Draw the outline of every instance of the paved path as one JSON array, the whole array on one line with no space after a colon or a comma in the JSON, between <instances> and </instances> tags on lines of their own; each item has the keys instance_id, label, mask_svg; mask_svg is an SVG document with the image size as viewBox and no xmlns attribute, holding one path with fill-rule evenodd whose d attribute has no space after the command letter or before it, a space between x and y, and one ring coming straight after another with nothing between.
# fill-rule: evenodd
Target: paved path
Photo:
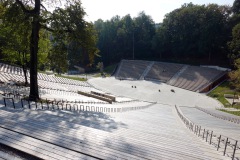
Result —
<instances>
[{"instance_id":1,"label":"paved path","mask_svg":"<svg viewBox=\"0 0 240 160\"><path fill-rule=\"evenodd\" d=\"M121 81L116 79L112 77L108 78L100 78L90 79L89 82L90 83L96 87L104 91L106 91L116 95L119 95L136 99L139 99L147 101L152 101L164 104L175 105L195 106L196 105L205 108L210 108L220 107L223 105L216 100L199 93L189 91L179 88L167 85L168 84L158 82L144 81L135 81L123 80ZM136 88L132 88L132 86L136 86ZM174 92L171 91L173 88Z\"/></svg>"}]
</instances>

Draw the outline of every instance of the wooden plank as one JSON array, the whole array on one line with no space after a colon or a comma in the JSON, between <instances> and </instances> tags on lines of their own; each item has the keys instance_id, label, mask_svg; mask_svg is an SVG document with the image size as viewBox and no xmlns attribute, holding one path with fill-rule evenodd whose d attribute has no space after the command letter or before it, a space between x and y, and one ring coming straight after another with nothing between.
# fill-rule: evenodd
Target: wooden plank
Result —
<instances>
[{"instance_id":1,"label":"wooden plank","mask_svg":"<svg viewBox=\"0 0 240 160\"><path fill-rule=\"evenodd\" d=\"M70 151L66 149L50 144L33 138L17 133L1 128L0 129L0 138L5 140L7 141L11 141L17 143L23 147L36 151L37 151L42 154L44 154L51 157L55 159L69 159L76 160L81 158L82 159L95 159L76 152ZM24 151L27 153L27 150Z\"/></svg>"},{"instance_id":2,"label":"wooden plank","mask_svg":"<svg viewBox=\"0 0 240 160\"><path fill-rule=\"evenodd\" d=\"M172 150L167 152L172 152L174 152L172 151L176 149L174 149ZM168 151L166 149L165 152L166 152ZM163 149L163 148L162 147L162 149ZM168 153L168 154L169 154L170 153ZM183 153L182 152L182 154L183 154ZM164 151L163 151L163 152L164 152Z\"/></svg>"}]
</instances>

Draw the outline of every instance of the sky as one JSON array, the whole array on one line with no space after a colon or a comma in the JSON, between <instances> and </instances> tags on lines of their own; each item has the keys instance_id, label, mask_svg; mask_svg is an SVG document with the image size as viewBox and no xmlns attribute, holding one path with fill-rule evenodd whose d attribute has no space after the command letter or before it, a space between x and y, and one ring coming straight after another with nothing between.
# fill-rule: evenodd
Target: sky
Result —
<instances>
[{"instance_id":1,"label":"sky","mask_svg":"<svg viewBox=\"0 0 240 160\"><path fill-rule=\"evenodd\" d=\"M84 9L87 14L85 20L93 22L99 19L101 19L105 21L110 19L115 16L118 15L121 17L126 16L124 15L130 14L132 18L137 16L141 11L144 11L147 15L151 16L154 22L157 23L161 23L164 18L165 14L166 14L172 11L177 8L180 8L182 4L191 2L194 4L200 4L200 5L204 4L215 3L221 5L228 5L232 6L234 0L82 0L82 5Z\"/></svg>"}]
</instances>

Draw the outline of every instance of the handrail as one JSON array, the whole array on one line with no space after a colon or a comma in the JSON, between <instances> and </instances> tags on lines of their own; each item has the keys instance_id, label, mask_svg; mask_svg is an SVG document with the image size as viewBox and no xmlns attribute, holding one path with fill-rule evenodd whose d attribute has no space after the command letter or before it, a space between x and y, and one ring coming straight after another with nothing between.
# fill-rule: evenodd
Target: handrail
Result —
<instances>
[{"instance_id":1,"label":"handrail","mask_svg":"<svg viewBox=\"0 0 240 160\"><path fill-rule=\"evenodd\" d=\"M215 113L203 108L197 106L194 108L198 108L197 109L206 113L217 118L225 120L239 124L240 124L240 118L236 118L228 116L222 115L218 115L220 114Z\"/></svg>"},{"instance_id":2,"label":"handrail","mask_svg":"<svg viewBox=\"0 0 240 160\"><path fill-rule=\"evenodd\" d=\"M227 151L232 149L232 154L230 155L232 159L233 160L234 160L236 155L236 151L240 149L239 145L237 140L230 138L226 136L214 134L214 132L210 130L206 129L199 125L197 125L185 117L178 108L175 104L175 108L176 110L178 115L184 123L189 130L191 131L199 137L200 137L208 143L218 148L217 149L218 151L221 147L223 150L223 155L225 156L227 152ZM236 158L239 159L239 157Z\"/></svg>"},{"instance_id":3,"label":"handrail","mask_svg":"<svg viewBox=\"0 0 240 160\"><path fill-rule=\"evenodd\" d=\"M47 109L47 110L51 109L53 110L57 109L58 110L77 111L84 111L109 113L124 112L138 110L148 108L157 103L151 103L147 105L131 107L105 107L95 106L90 103L87 103L86 105L79 103L75 102L63 101L57 101L56 99L52 101L47 99L43 101L37 102L31 101L21 98L22 99L18 99L22 108L24 108L26 104L28 107L26 108L30 109L32 108L39 109L43 109L41 110ZM12 103L15 110L18 107L16 107L14 98L11 98L3 97L4 101L4 105L5 107L10 106L8 102L7 104L7 100L11 101L11 105Z\"/></svg>"}]
</instances>

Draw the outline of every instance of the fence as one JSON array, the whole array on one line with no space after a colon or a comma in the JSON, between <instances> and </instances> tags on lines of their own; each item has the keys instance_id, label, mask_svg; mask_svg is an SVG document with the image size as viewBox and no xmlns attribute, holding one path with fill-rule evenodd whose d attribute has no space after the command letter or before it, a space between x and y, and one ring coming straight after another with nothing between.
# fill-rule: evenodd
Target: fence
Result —
<instances>
[{"instance_id":1,"label":"fence","mask_svg":"<svg viewBox=\"0 0 240 160\"><path fill-rule=\"evenodd\" d=\"M217 118L225 120L239 124L240 124L240 119L239 118L229 117L231 116L220 115L216 113L214 113L206 109L198 107L199 106L194 107L208 114Z\"/></svg>"},{"instance_id":2,"label":"fence","mask_svg":"<svg viewBox=\"0 0 240 160\"><path fill-rule=\"evenodd\" d=\"M237 159L239 159L240 157L236 157L236 151L240 149L238 145L238 141L234 139L227 137L228 136L214 134L214 132L210 130L206 129L199 125L197 125L192 122L183 115L180 111L176 105L175 106L177 113L182 120L186 126L191 131L196 135L204 140L211 145L215 146L219 152L220 151L222 150L224 156L228 156L231 157L232 160Z\"/></svg>"},{"instance_id":3,"label":"fence","mask_svg":"<svg viewBox=\"0 0 240 160\"><path fill-rule=\"evenodd\" d=\"M67 103L63 101L49 100L48 99L37 102L31 101L24 99L17 99L20 101L16 102L13 98L6 97L3 97L4 102L4 106L7 107L7 106L12 107L15 109L19 106L22 108L26 108L26 105L28 109L40 109L45 110L43 109L51 110L49 109L55 110L55 109L59 110L78 111L83 111L98 112L113 113L120 112L124 112L138 110L147 108L156 103L152 103L144 106L128 107L105 107L95 106L87 104L86 105L75 103Z\"/></svg>"}]
</instances>

